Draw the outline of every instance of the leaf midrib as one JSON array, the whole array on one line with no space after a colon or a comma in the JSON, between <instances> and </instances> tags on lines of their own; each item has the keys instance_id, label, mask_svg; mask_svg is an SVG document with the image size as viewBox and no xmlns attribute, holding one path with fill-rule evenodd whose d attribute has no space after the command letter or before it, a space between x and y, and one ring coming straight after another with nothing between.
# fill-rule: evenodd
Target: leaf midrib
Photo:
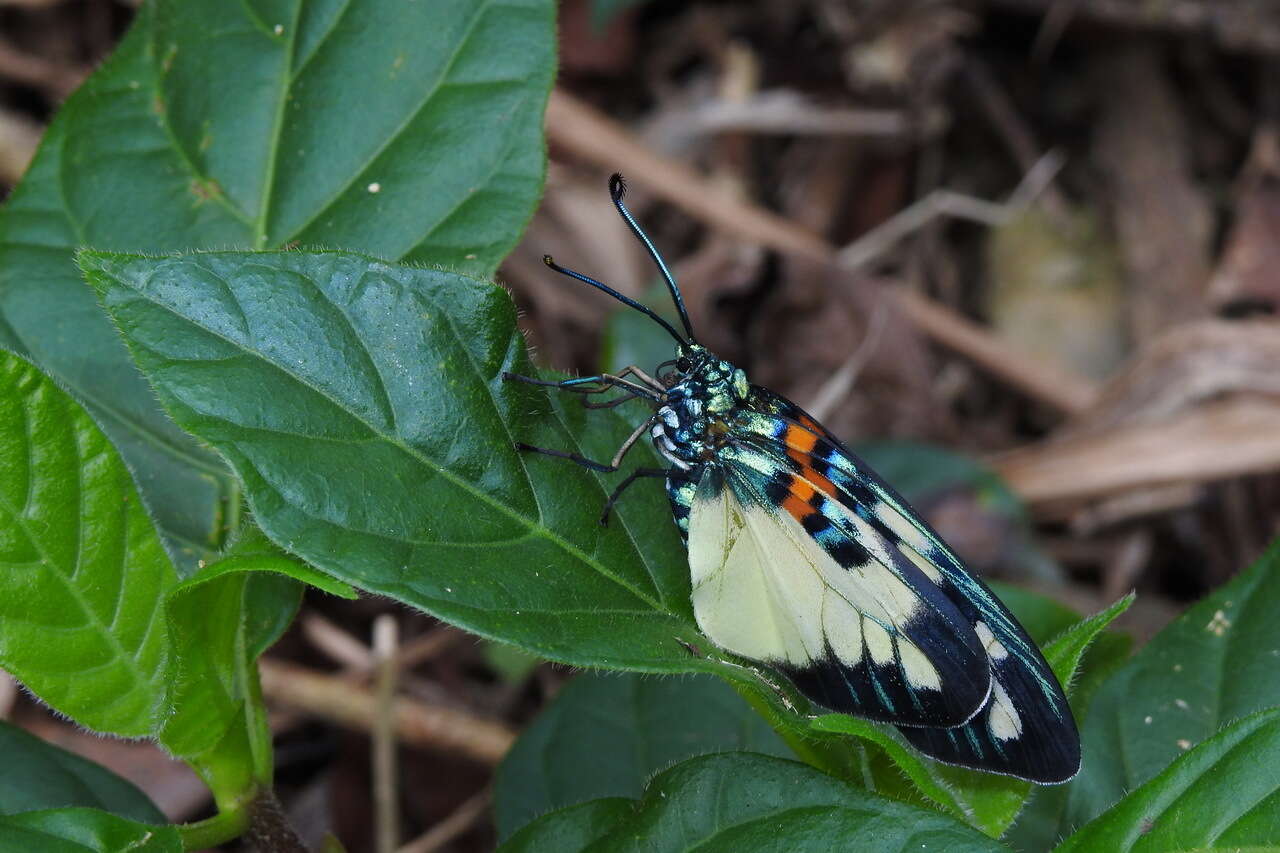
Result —
<instances>
[{"instance_id":1,"label":"leaf midrib","mask_svg":"<svg viewBox=\"0 0 1280 853\"><path fill-rule=\"evenodd\" d=\"M187 317L172 307L120 279L112 277L118 286L173 316L180 321L199 329L281 373L327 401L388 443L398 448L439 476L528 529L531 535L545 539L592 569L601 576L614 582L655 611L661 613L667 613L660 603L621 578L610 572L578 547L539 522L535 522L486 493L475 488L472 483L429 458L415 447L395 436L387 435L361 415L351 410L325 390L320 388L278 363L230 338ZM137 345L130 338L126 338L131 349ZM214 270L205 269L209 274L221 278ZM107 272L100 267L96 270L106 277ZM96 255L100 258L109 259L110 255Z\"/></svg>"},{"instance_id":2,"label":"leaf midrib","mask_svg":"<svg viewBox=\"0 0 1280 853\"><path fill-rule=\"evenodd\" d=\"M293 64L302 3L296 2L293 17L288 25L286 42L282 48L285 52L282 63L283 71L277 95L277 100L262 188L262 196L259 203L259 214L254 224L253 248L265 249L267 236L266 232L272 201L275 197L274 186L288 94L295 79ZM326 33L320 44L328 39L330 33Z\"/></svg>"}]
</instances>

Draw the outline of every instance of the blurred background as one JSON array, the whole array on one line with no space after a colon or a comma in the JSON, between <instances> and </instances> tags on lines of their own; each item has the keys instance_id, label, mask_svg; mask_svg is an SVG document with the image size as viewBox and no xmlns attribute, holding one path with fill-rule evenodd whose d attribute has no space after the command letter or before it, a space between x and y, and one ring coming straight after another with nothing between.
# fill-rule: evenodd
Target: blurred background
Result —
<instances>
[{"instance_id":1,"label":"blurred background","mask_svg":"<svg viewBox=\"0 0 1280 853\"><path fill-rule=\"evenodd\" d=\"M543 253L668 312L654 269L612 210L605 184L611 171L628 176L631 206L680 278L700 340L815 414L911 499L982 575L1034 588L1087 612L1136 587L1140 599L1120 624L1141 642L1186 605L1248 565L1280 529L1280 5L1260 0L752 0L748 2L569 0L561 5L561 72L547 112L549 161L545 199L500 275L520 306L529 340L542 364L576 372L665 360L670 343L643 318L543 267ZM504 748L571 673L489 645L381 601L313 601L263 670L267 695L288 691L313 710L278 713L280 780L297 825L314 838L331 828L356 852L370 822L367 725L350 699L369 693L371 624L389 612L400 623L402 686L423 717L405 739L406 834L418 850L486 850L494 843L486 805L492 771ZM51 114L128 27L133 5L109 0L0 0L0 183L6 193L19 179ZM0 713L133 779L176 821L200 816L208 806L201 783L149 746L99 740L55 720L2 682ZM440 709L453 736L440 737Z\"/></svg>"}]
</instances>

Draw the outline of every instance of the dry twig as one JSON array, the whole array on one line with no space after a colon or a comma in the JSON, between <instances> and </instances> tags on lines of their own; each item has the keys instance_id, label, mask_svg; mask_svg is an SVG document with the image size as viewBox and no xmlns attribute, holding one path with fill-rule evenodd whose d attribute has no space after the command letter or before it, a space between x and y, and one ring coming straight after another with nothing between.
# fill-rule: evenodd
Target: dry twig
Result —
<instances>
[{"instance_id":1,"label":"dry twig","mask_svg":"<svg viewBox=\"0 0 1280 853\"><path fill-rule=\"evenodd\" d=\"M88 74L88 69L71 67L23 52L4 42L0 42L0 76L44 90L56 99L63 98L76 88Z\"/></svg>"},{"instance_id":2,"label":"dry twig","mask_svg":"<svg viewBox=\"0 0 1280 853\"><path fill-rule=\"evenodd\" d=\"M385 613L378 616L373 625L373 655L376 671L376 711L373 730L372 768L375 812L375 840L378 853L394 853L399 844L399 795L397 781L396 740L394 711L398 671L396 656L398 637L398 627L393 615Z\"/></svg>"},{"instance_id":3,"label":"dry twig","mask_svg":"<svg viewBox=\"0 0 1280 853\"><path fill-rule=\"evenodd\" d=\"M1103 432L1081 434L1003 455L993 460L993 467L1018 494L1031 503L1091 498L1156 485L1210 481L1280 469L1280 402L1263 397L1237 396L1204 405L1157 422L1119 426Z\"/></svg>"},{"instance_id":4,"label":"dry twig","mask_svg":"<svg viewBox=\"0 0 1280 853\"><path fill-rule=\"evenodd\" d=\"M272 704L306 713L366 733L371 732L377 711L375 698L372 692L343 678L323 674L298 666L263 658L260 664L263 694ZM451 752L490 765L496 764L509 749L515 738L514 731L501 723L483 719L461 710L434 706L401 697L394 702L395 726L399 739L407 745Z\"/></svg>"},{"instance_id":5,"label":"dry twig","mask_svg":"<svg viewBox=\"0 0 1280 853\"><path fill-rule=\"evenodd\" d=\"M303 633L317 649L344 667L343 676L357 679L367 677L375 668L374 656L369 648L352 635L317 613L310 613L302 621ZM453 644L463 636L459 631L449 626L441 625L399 646L395 653L397 670L404 671L433 658Z\"/></svg>"},{"instance_id":6,"label":"dry twig","mask_svg":"<svg viewBox=\"0 0 1280 853\"><path fill-rule=\"evenodd\" d=\"M1104 82L1102 107L1094 135L1094 155L1106 174L1121 252L1128 273L1131 325L1136 341L1143 343L1174 324L1204 316L1204 298L1209 279L1213 221L1211 205L1193 174L1192 142L1181 97L1166 73L1163 52L1154 45L1129 45L1103 56L1094 71Z\"/></svg>"},{"instance_id":7,"label":"dry twig","mask_svg":"<svg viewBox=\"0 0 1280 853\"><path fill-rule=\"evenodd\" d=\"M875 354L887 325L886 302L878 301L868 325L868 332L858 346L837 370L823 385L806 410L816 419L822 422L850 392L858 375Z\"/></svg>"},{"instance_id":8,"label":"dry twig","mask_svg":"<svg viewBox=\"0 0 1280 853\"><path fill-rule=\"evenodd\" d=\"M0 109L0 182L11 185L16 184L21 178L34 155L43 132L42 127L22 114L5 109Z\"/></svg>"},{"instance_id":9,"label":"dry twig","mask_svg":"<svg viewBox=\"0 0 1280 853\"><path fill-rule=\"evenodd\" d=\"M1072 434L1104 431L1119 425L1158 421L1224 394L1242 393L1280 395L1280 322L1273 320L1232 321L1204 320L1175 327L1151 342L1104 388L1095 406L1065 428Z\"/></svg>"},{"instance_id":10,"label":"dry twig","mask_svg":"<svg viewBox=\"0 0 1280 853\"><path fill-rule=\"evenodd\" d=\"M968 220L993 227L1006 224L1040 194L1063 165L1063 157L1051 151L1037 161L1005 203L995 203L946 190L935 190L888 219L836 254L836 262L845 271L856 271L881 255L899 241L939 217L949 217Z\"/></svg>"},{"instance_id":11,"label":"dry twig","mask_svg":"<svg viewBox=\"0 0 1280 853\"><path fill-rule=\"evenodd\" d=\"M413 841L401 847L398 853L434 853L465 832L486 814L491 794L488 790L484 790L465 801L450 815Z\"/></svg>"},{"instance_id":12,"label":"dry twig","mask_svg":"<svg viewBox=\"0 0 1280 853\"><path fill-rule=\"evenodd\" d=\"M696 108L689 117L694 128L704 132L726 132L779 133L791 135L807 135L900 138L917 132L917 126L901 110L858 108L829 108L813 104L797 92L786 90L771 90L757 93L741 100L718 99ZM924 131L934 131L941 124L935 119Z\"/></svg>"},{"instance_id":13,"label":"dry twig","mask_svg":"<svg viewBox=\"0 0 1280 853\"><path fill-rule=\"evenodd\" d=\"M17 681L5 671L0 670L0 719L8 719L18 695Z\"/></svg>"}]
</instances>

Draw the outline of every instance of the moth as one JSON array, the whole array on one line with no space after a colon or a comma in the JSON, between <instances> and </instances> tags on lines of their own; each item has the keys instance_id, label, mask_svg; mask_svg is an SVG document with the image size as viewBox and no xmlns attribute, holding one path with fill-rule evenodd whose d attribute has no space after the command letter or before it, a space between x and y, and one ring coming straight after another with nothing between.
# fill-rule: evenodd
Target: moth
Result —
<instances>
[{"instance_id":1,"label":"moth","mask_svg":"<svg viewBox=\"0 0 1280 853\"><path fill-rule=\"evenodd\" d=\"M608 182L613 204L655 263L669 290L684 333L653 311L603 283L544 258L549 268L600 290L658 323L676 341L676 356L650 374L637 367L556 382L504 373L504 378L591 395L617 389L622 396L590 406L612 406L639 397L655 408L607 464L562 451L519 444L520 449L568 459L599 472L617 472L627 451L647 433L669 467L632 470L608 499L602 521L626 488L643 477L664 477L675 522L687 545L693 607L699 629L717 647L781 671L806 698L828 709L895 725L913 747L942 762L1054 785L1072 779L1081 764L1078 731L1062 688L1034 642L997 597L899 494L803 409L773 391L751 383L743 371L698 344L676 279L624 203L625 184L619 174Z\"/></svg>"}]
</instances>

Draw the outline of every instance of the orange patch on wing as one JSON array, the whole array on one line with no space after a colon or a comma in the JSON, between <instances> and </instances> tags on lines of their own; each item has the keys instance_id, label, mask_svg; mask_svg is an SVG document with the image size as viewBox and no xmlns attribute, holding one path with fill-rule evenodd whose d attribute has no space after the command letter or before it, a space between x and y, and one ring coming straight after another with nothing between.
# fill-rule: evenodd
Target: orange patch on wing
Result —
<instances>
[{"instance_id":1,"label":"orange patch on wing","mask_svg":"<svg viewBox=\"0 0 1280 853\"><path fill-rule=\"evenodd\" d=\"M788 427L785 435L784 442L787 446L806 454L811 454L816 446L818 439L817 434L801 427L792 425Z\"/></svg>"},{"instance_id":2,"label":"orange patch on wing","mask_svg":"<svg viewBox=\"0 0 1280 853\"><path fill-rule=\"evenodd\" d=\"M804 466L798 474L802 477L814 486L825 495L833 499L838 499L837 489L830 480L810 467Z\"/></svg>"},{"instance_id":3,"label":"orange patch on wing","mask_svg":"<svg viewBox=\"0 0 1280 853\"><path fill-rule=\"evenodd\" d=\"M813 510L808 502L815 493L813 487L808 483L802 480L793 478L788 493L782 503L782 507L797 520L801 520Z\"/></svg>"},{"instance_id":4,"label":"orange patch on wing","mask_svg":"<svg viewBox=\"0 0 1280 853\"><path fill-rule=\"evenodd\" d=\"M808 516L816 512L813 502L814 496L819 493L838 501L837 488L828 479L811 468L803 467L793 478L789 491L781 506L797 520L802 522Z\"/></svg>"}]
</instances>

